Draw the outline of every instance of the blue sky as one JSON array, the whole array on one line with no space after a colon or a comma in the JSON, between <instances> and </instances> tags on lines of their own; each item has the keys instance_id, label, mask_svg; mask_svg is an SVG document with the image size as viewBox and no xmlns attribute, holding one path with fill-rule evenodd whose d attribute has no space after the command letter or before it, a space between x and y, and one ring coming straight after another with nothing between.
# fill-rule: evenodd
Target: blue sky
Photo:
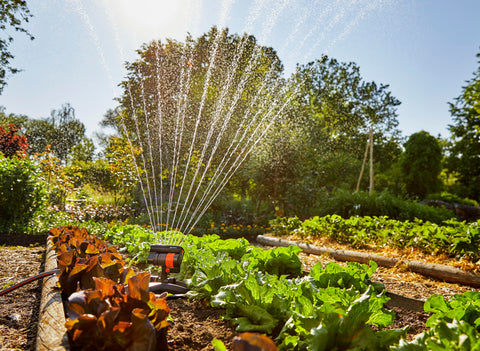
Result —
<instances>
[{"instance_id":1,"label":"blue sky","mask_svg":"<svg viewBox=\"0 0 480 351\"><path fill-rule=\"evenodd\" d=\"M167 0L29 0L28 5L34 16L27 28L36 38L33 42L19 34L10 48L15 55L14 66L24 70L8 79L8 84L0 98L0 103L8 113L24 114L32 118L46 117L64 103L69 103L76 109L76 116L86 125L89 136L101 129L98 125L106 110L115 106L114 98L120 91L117 86L125 74L122 63L136 59L135 51L142 43L157 39L173 38L182 41L187 31L198 37L213 25L230 28L231 32L254 34L261 44L271 46L278 51L287 72L291 72L297 63L304 64L326 54L341 61L358 63L364 80L390 85L390 92L402 102L398 109L399 127L405 137L423 129L436 136L449 137L448 124L452 123L448 103L460 94L466 80L471 79L479 64L476 55L480 50L480 0L359 0L355 1L233 0Z\"/></svg>"}]
</instances>

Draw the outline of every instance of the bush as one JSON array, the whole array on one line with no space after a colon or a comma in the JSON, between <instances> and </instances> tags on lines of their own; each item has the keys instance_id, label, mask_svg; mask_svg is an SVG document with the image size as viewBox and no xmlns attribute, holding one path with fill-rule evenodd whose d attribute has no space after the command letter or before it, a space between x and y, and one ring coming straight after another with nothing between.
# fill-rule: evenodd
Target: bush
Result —
<instances>
[{"instance_id":1,"label":"bush","mask_svg":"<svg viewBox=\"0 0 480 351\"><path fill-rule=\"evenodd\" d=\"M0 232L8 233L24 231L33 217L36 211L41 210L45 205L46 194L44 184L40 177L40 172L38 168L34 163L28 159L8 158L0 153Z\"/></svg>"},{"instance_id":2,"label":"bush","mask_svg":"<svg viewBox=\"0 0 480 351\"><path fill-rule=\"evenodd\" d=\"M318 212L318 216L325 216L331 214L337 214L344 218L348 218L352 216L387 216L392 219L401 220L401 221L419 219L439 224L448 219L456 217L452 212L444 208L436 208L420 204L414 201L404 200L386 192L369 194L366 192L352 192L347 190L337 189L328 198L327 196Z\"/></svg>"},{"instance_id":3,"label":"bush","mask_svg":"<svg viewBox=\"0 0 480 351\"><path fill-rule=\"evenodd\" d=\"M427 197L427 199L432 200L436 200L443 201L448 203L459 204L469 206L479 206L479 203L473 199L463 198L455 194L453 194L446 192L441 192L443 193L438 193L432 194Z\"/></svg>"}]
</instances>

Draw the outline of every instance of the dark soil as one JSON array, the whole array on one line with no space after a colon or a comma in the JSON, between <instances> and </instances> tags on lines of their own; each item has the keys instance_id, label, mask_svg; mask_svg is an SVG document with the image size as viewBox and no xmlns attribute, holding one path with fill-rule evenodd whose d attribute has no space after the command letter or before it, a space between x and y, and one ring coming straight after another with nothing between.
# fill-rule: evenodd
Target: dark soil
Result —
<instances>
[{"instance_id":1,"label":"dark soil","mask_svg":"<svg viewBox=\"0 0 480 351\"><path fill-rule=\"evenodd\" d=\"M211 344L213 337L221 340L226 344L227 349L231 349L231 342L236 333L228 321L222 320L223 310L213 308L203 303L180 299L178 300L169 300L168 304L171 309L171 327L168 338L170 350L213 350ZM41 295L41 280L29 284L0 297L0 350L35 350L35 344L39 306ZM24 280L43 271L43 264L46 240L45 236L5 235L0 235L0 290L10 285ZM401 276L395 276L383 269L379 269L379 274L376 280L384 282L388 290L395 293L417 298L425 298L434 293L440 293L447 296L457 292L465 291L465 287L453 286L439 286L420 276L416 281L400 281ZM409 325L409 340L425 329L425 322L428 317L426 313L414 312L395 307L391 309L396 313L397 318L392 328L402 328ZM301 255L302 261L312 260L312 256ZM315 256L315 260L323 260Z\"/></svg>"}]
</instances>

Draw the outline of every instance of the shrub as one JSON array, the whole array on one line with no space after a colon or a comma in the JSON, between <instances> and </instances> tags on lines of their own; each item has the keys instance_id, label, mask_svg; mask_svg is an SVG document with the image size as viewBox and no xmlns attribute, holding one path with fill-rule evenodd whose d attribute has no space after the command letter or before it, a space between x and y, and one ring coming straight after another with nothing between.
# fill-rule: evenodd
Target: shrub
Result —
<instances>
[{"instance_id":1,"label":"shrub","mask_svg":"<svg viewBox=\"0 0 480 351\"><path fill-rule=\"evenodd\" d=\"M414 201L404 200L386 192L369 194L366 192L352 192L347 190L337 189L328 197L325 200L318 212L318 216L325 216L331 214L337 214L344 218L348 218L352 216L387 216L392 219L403 220L414 220L415 218L439 224L448 219L455 217L452 212L444 208L436 208L420 204Z\"/></svg>"},{"instance_id":2,"label":"shrub","mask_svg":"<svg viewBox=\"0 0 480 351\"><path fill-rule=\"evenodd\" d=\"M28 148L28 144L26 136L20 133L21 127L13 124L9 124L8 126L0 126L0 154L3 154L7 157L11 157L18 156L21 158L25 156Z\"/></svg>"},{"instance_id":3,"label":"shrub","mask_svg":"<svg viewBox=\"0 0 480 351\"><path fill-rule=\"evenodd\" d=\"M473 199L463 198L455 194L450 193L446 192L441 192L443 193L438 193L432 194L427 197L427 199L434 200L438 200L443 201L449 203L453 203L460 204L468 206L479 206L479 203Z\"/></svg>"},{"instance_id":4,"label":"shrub","mask_svg":"<svg viewBox=\"0 0 480 351\"><path fill-rule=\"evenodd\" d=\"M0 153L0 232L19 232L25 230L36 212L45 206L45 201L46 193L44 189L44 184L40 177L40 173L38 168L34 163L28 159L8 158Z\"/></svg>"}]
</instances>

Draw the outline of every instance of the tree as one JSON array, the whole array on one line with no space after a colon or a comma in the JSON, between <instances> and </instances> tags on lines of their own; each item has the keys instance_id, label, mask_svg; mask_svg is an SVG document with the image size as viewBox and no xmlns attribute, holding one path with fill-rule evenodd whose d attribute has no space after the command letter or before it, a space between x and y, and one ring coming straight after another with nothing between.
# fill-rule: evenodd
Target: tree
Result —
<instances>
[{"instance_id":1,"label":"tree","mask_svg":"<svg viewBox=\"0 0 480 351\"><path fill-rule=\"evenodd\" d=\"M449 151L449 155L447 159L447 167L449 171L457 175L458 182L463 186L464 190L463 196L469 197L476 200L480 200L480 64L473 77L467 81L467 85L462 88L462 93L455 99L453 103L449 103L450 110L455 124L449 126L453 145ZM480 58L480 52L476 56Z\"/></svg>"},{"instance_id":2,"label":"tree","mask_svg":"<svg viewBox=\"0 0 480 351\"><path fill-rule=\"evenodd\" d=\"M400 103L388 90L388 85L365 82L361 76L359 66L352 62L348 63L340 62L335 59L324 56L322 58L299 67L295 75L295 84L297 95L295 111L289 114L289 122L293 128L300 128L308 145L311 172L321 173L325 181L324 186L346 186L353 188L357 182L361 161L364 157L366 143L369 138L370 128L373 132L373 159L376 171L384 172L388 170L401 153L400 143L401 139L400 132L397 128L398 124L396 108ZM342 169L328 168L327 165L343 167ZM359 168L352 173L351 165Z\"/></svg>"},{"instance_id":3,"label":"tree","mask_svg":"<svg viewBox=\"0 0 480 351\"><path fill-rule=\"evenodd\" d=\"M17 157L22 158L26 156L28 147L28 143L27 139L24 135L20 133L21 127L13 124L10 124L5 127L0 125L0 153L2 153L7 157Z\"/></svg>"},{"instance_id":4,"label":"tree","mask_svg":"<svg viewBox=\"0 0 480 351\"><path fill-rule=\"evenodd\" d=\"M396 128L398 124L396 108L400 103L388 90L388 85L382 84L378 85L374 82L365 82L361 76L359 66L352 62L348 63L340 62L335 59L324 56L322 58L299 67L296 77L296 85L304 88L298 90L298 103L305 108L303 115L296 115L295 118L300 118L302 124L307 125L310 133L306 135L316 142L325 142L325 147L351 152L362 158L364 149L364 142L358 142L367 140L370 128L374 127L374 138L379 144L388 140L398 140L400 132Z\"/></svg>"},{"instance_id":5,"label":"tree","mask_svg":"<svg viewBox=\"0 0 480 351\"><path fill-rule=\"evenodd\" d=\"M442 150L439 141L428 133L429 132L421 131L411 135L405 145L405 150L401 158L401 167L403 176L403 180L406 185L406 190L408 194L424 198L429 194L434 193L439 191L441 187L441 183L439 177L442 167Z\"/></svg>"},{"instance_id":6,"label":"tree","mask_svg":"<svg viewBox=\"0 0 480 351\"><path fill-rule=\"evenodd\" d=\"M54 139L56 144L52 144L52 149L61 162L65 163L68 155L73 147L81 142L85 136L85 125L75 117L75 109L68 103L61 106L61 108L57 110L52 110L51 115L49 120L53 126L55 133Z\"/></svg>"},{"instance_id":7,"label":"tree","mask_svg":"<svg viewBox=\"0 0 480 351\"><path fill-rule=\"evenodd\" d=\"M48 195L50 204L58 206L63 210L65 209L66 200L68 195L74 191L74 183L72 177L69 176L58 158L54 155L50 145L47 145L43 153L35 153L33 157L39 165L48 190Z\"/></svg>"},{"instance_id":8,"label":"tree","mask_svg":"<svg viewBox=\"0 0 480 351\"><path fill-rule=\"evenodd\" d=\"M68 156L69 163L74 163L79 161L82 162L92 162L94 157L95 146L92 140L84 136L80 142L71 148L71 150Z\"/></svg>"},{"instance_id":9,"label":"tree","mask_svg":"<svg viewBox=\"0 0 480 351\"><path fill-rule=\"evenodd\" d=\"M235 161L244 159L250 150L249 146L267 129L270 120L280 108L277 97L282 86L280 76L283 69L275 51L271 48L258 45L254 36L230 34L227 29L212 27L209 32L194 40L190 35L182 43L174 40L156 41L143 45L138 51L139 59L126 65L127 78L120 84L124 91L118 100L120 105L118 109L107 112L103 124L110 127L115 119L117 123L117 130L143 150L138 160L145 170L146 180L173 188L174 195L168 198L178 199L184 195L182 203L190 204L204 195L204 189L210 184L216 184L210 188L212 196L219 185L233 173L229 172L236 167ZM164 189L165 193L171 193L169 189ZM218 177L214 176L216 169Z\"/></svg>"},{"instance_id":10,"label":"tree","mask_svg":"<svg viewBox=\"0 0 480 351\"><path fill-rule=\"evenodd\" d=\"M87 148L87 152L91 152L92 143L85 135L85 127L83 123L75 117L75 109L67 103L62 105L59 109L52 110L50 117L39 119L28 119L25 123L25 133L30 143L30 154L43 152L48 144L54 154L64 166L67 162L67 158L75 146L82 144ZM90 157L91 155L84 155L82 156Z\"/></svg>"},{"instance_id":11,"label":"tree","mask_svg":"<svg viewBox=\"0 0 480 351\"><path fill-rule=\"evenodd\" d=\"M131 194L138 181L138 176L141 170L137 168L134 158L136 156L140 153L139 147L135 147L125 138L121 138L113 135L109 140L109 144L106 150L106 158L108 162L108 173L110 176L109 182L107 184L108 190L113 191L115 204L116 206L118 204L119 196L122 196L125 201Z\"/></svg>"},{"instance_id":12,"label":"tree","mask_svg":"<svg viewBox=\"0 0 480 351\"><path fill-rule=\"evenodd\" d=\"M8 75L17 73L20 70L11 66L11 61L15 56L10 52L9 47L14 40L12 35L8 33L8 28L13 28L15 31L24 33L32 40L35 38L22 26L28 22L32 15L28 9L26 1L22 0L0 0L1 7L0 12L0 28L4 35L0 39L0 95L7 83L6 82Z\"/></svg>"}]
</instances>

